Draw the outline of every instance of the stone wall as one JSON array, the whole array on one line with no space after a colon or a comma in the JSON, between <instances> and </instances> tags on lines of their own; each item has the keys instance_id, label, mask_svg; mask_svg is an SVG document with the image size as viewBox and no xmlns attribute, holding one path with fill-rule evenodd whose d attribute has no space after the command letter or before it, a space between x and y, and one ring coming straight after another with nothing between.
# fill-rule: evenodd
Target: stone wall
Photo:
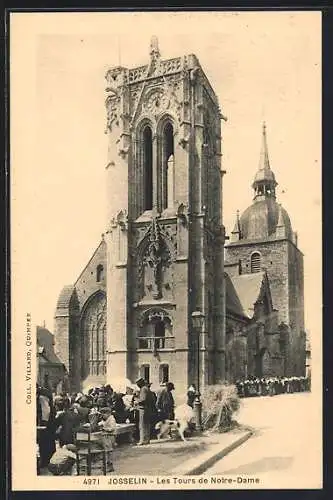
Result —
<instances>
[{"instance_id":1,"label":"stone wall","mask_svg":"<svg viewBox=\"0 0 333 500\"><path fill-rule=\"evenodd\" d=\"M244 273L250 272L250 263L251 255L255 250L261 253L261 266L267 271L274 308L278 310L278 324L284 323L291 327L286 369L286 375L297 375L303 373L305 364L305 351L299 338L301 332L304 328L304 296L303 255L292 242L284 239L276 239L265 241L261 240L251 241L244 240L227 246L225 250L225 256L227 264L226 269L236 269L236 263L240 261ZM234 266L227 265L234 264Z\"/></svg>"},{"instance_id":2,"label":"stone wall","mask_svg":"<svg viewBox=\"0 0 333 500\"><path fill-rule=\"evenodd\" d=\"M102 241L79 277L74 286L65 287L60 294L55 314L55 352L59 358L64 364L69 374L70 389L78 391L81 387L81 375L82 371L81 362L81 351L83 339L83 334L80 328L80 318L85 305L94 294L100 290L105 292L106 280L106 243ZM100 281L97 281L97 270L98 266L103 266L103 270L99 271Z\"/></svg>"},{"instance_id":3,"label":"stone wall","mask_svg":"<svg viewBox=\"0 0 333 500\"><path fill-rule=\"evenodd\" d=\"M251 255L255 250L261 253L261 264L262 268L266 269L270 285L273 307L278 310L279 322L289 323L289 299L288 276L288 240L273 240L271 241L260 241L256 242L244 241L243 243L227 245L225 251L226 263L233 263L241 261L242 273L251 273Z\"/></svg>"},{"instance_id":4,"label":"stone wall","mask_svg":"<svg viewBox=\"0 0 333 500\"><path fill-rule=\"evenodd\" d=\"M106 265L106 243L103 239L93 254L91 258L74 285L77 292L81 310L88 299L99 290L105 291L106 287L106 276L107 272ZM98 266L102 266L103 270L100 274L101 279L97 281Z\"/></svg>"}]
</instances>

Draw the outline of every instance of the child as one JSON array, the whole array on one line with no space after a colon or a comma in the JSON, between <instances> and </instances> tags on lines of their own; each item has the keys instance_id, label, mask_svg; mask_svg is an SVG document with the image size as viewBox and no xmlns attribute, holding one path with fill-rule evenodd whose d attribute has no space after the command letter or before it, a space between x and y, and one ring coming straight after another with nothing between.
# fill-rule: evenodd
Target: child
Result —
<instances>
[{"instance_id":1,"label":"child","mask_svg":"<svg viewBox=\"0 0 333 500\"><path fill-rule=\"evenodd\" d=\"M58 448L51 458L48 468L51 473L56 476L68 475L72 475L73 466L76 460L76 454L77 448L72 444L66 444L62 448Z\"/></svg>"},{"instance_id":2,"label":"child","mask_svg":"<svg viewBox=\"0 0 333 500\"><path fill-rule=\"evenodd\" d=\"M107 407L101 409L102 419L98 424L101 430L105 431L103 438L101 443L106 450L112 450L115 446L115 438L114 434L116 427L116 421L111 409Z\"/></svg>"},{"instance_id":3,"label":"child","mask_svg":"<svg viewBox=\"0 0 333 500\"><path fill-rule=\"evenodd\" d=\"M116 446L115 437L116 421L113 415L112 416L112 411L109 407L101 408L102 419L98 425L100 429L104 431L102 438L97 442L107 453L108 458L107 461L107 465L109 469L109 472L113 472L114 470L112 458L112 451Z\"/></svg>"}]
</instances>

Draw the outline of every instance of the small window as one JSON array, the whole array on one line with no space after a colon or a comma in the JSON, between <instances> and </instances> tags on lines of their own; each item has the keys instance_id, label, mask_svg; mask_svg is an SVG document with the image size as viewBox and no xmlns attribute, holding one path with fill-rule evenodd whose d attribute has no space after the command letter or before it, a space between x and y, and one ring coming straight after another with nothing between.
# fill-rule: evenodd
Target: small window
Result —
<instances>
[{"instance_id":1,"label":"small window","mask_svg":"<svg viewBox=\"0 0 333 500\"><path fill-rule=\"evenodd\" d=\"M96 278L97 282L101 282L104 278L104 269L103 265L99 264L97 267L96 274Z\"/></svg>"},{"instance_id":2,"label":"small window","mask_svg":"<svg viewBox=\"0 0 333 500\"><path fill-rule=\"evenodd\" d=\"M169 382L169 365L165 364L161 364L160 367L159 374L160 372L159 380L160 378L160 384L163 384Z\"/></svg>"},{"instance_id":3,"label":"small window","mask_svg":"<svg viewBox=\"0 0 333 500\"><path fill-rule=\"evenodd\" d=\"M260 271L261 269L261 257L259 253L257 252L256 252L251 255L251 273L255 273Z\"/></svg>"},{"instance_id":4,"label":"small window","mask_svg":"<svg viewBox=\"0 0 333 500\"><path fill-rule=\"evenodd\" d=\"M150 366L148 365L142 365L140 371L140 377L144 378L145 381L150 382Z\"/></svg>"}]
</instances>

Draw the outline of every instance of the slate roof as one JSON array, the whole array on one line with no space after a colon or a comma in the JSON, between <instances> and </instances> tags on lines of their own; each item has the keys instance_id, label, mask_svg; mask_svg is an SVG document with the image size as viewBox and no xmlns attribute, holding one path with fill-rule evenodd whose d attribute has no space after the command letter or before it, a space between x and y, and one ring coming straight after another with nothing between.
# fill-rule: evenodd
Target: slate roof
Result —
<instances>
[{"instance_id":1,"label":"slate roof","mask_svg":"<svg viewBox=\"0 0 333 500\"><path fill-rule=\"evenodd\" d=\"M245 317L242 305L240 301L234 286L229 275L225 273L226 293L226 308L227 312L236 314L238 316Z\"/></svg>"},{"instance_id":2,"label":"slate roof","mask_svg":"<svg viewBox=\"0 0 333 500\"><path fill-rule=\"evenodd\" d=\"M59 296L57 304L57 309L61 309L70 307L69 306L70 300L74 290L74 285L68 285L64 286Z\"/></svg>"},{"instance_id":3,"label":"slate roof","mask_svg":"<svg viewBox=\"0 0 333 500\"><path fill-rule=\"evenodd\" d=\"M38 354L42 355L45 358L51 363L64 365L63 364L54 351L54 335L47 329L43 327L37 326L37 340Z\"/></svg>"},{"instance_id":4,"label":"slate roof","mask_svg":"<svg viewBox=\"0 0 333 500\"><path fill-rule=\"evenodd\" d=\"M229 277L232 287L227 283L227 307L230 311L250 319L254 316L254 305L260 295L261 289L265 274L264 272L257 272L259 273L244 274L233 277Z\"/></svg>"}]
</instances>

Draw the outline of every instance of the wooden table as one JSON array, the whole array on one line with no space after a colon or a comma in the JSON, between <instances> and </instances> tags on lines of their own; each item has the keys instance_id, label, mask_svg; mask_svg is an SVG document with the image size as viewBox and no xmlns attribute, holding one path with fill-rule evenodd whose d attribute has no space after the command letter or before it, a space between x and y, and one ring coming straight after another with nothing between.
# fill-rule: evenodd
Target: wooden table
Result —
<instances>
[{"instance_id":1,"label":"wooden table","mask_svg":"<svg viewBox=\"0 0 333 500\"><path fill-rule=\"evenodd\" d=\"M124 423L120 424L116 424L116 428L114 432L115 439L120 436L124 435L128 435L129 440L131 443L134 442L134 434L136 430L135 424L131 423ZM89 427L86 423L86 425L80 427L77 433L77 439L82 440L88 439L83 435L87 435L89 431ZM90 441L98 441L101 437L104 432L103 429L99 431L91 432L90 435Z\"/></svg>"},{"instance_id":2,"label":"wooden table","mask_svg":"<svg viewBox=\"0 0 333 500\"><path fill-rule=\"evenodd\" d=\"M136 428L135 424L131 423L126 423L122 424L116 424L116 428L115 433L116 438L121 435L128 435L129 439L129 440L132 444L134 441L134 434L136 430Z\"/></svg>"}]
</instances>

